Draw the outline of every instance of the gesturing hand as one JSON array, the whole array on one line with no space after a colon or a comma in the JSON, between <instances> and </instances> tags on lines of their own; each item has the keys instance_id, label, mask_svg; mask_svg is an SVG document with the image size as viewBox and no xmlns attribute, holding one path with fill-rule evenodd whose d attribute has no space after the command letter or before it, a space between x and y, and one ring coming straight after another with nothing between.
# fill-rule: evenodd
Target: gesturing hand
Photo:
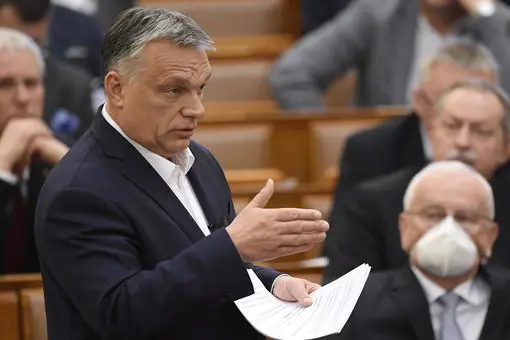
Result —
<instances>
[{"instance_id":1,"label":"gesturing hand","mask_svg":"<svg viewBox=\"0 0 510 340\"><path fill-rule=\"evenodd\" d=\"M264 208L274 193L274 183L269 179L265 186L241 212L230 225L226 228L243 261L251 262L256 261L265 261L275 258L309 250L314 244L322 242L325 238L329 226L327 222L321 219L321 214L318 210L292 208L270 209Z\"/></svg>"}]
</instances>

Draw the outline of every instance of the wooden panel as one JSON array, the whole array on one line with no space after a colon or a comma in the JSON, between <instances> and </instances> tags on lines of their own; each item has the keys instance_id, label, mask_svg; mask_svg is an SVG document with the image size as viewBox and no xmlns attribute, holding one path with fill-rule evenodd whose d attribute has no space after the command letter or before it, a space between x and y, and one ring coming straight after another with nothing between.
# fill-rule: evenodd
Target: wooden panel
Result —
<instances>
[{"instance_id":1,"label":"wooden panel","mask_svg":"<svg viewBox=\"0 0 510 340\"><path fill-rule=\"evenodd\" d=\"M21 291L22 313L22 320L24 340L47 340L46 319L43 290L40 288L33 288L29 289L25 289Z\"/></svg>"},{"instance_id":2,"label":"wooden panel","mask_svg":"<svg viewBox=\"0 0 510 340\"><path fill-rule=\"evenodd\" d=\"M266 60L273 61L277 58L284 52L291 47L295 40L292 35L286 34L274 34L272 35L265 35L234 37L219 37L214 39L216 49L213 51L208 51L208 56L211 61L253 60Z\"/></svg>"},{"instance_id":3,"label":"wooden panel","mask_svg":"<svg viewBox=\"0 0 510 340\"><path fill-rule=\"evenodd\" d=\"M215 155L223 169L240 169L269 168L269 144L271 132L271 126L266 124L251 124L243 126L231 126L227 124L222 126L202 126L197 132L194 139L206 146Z\"/></svg>"},{"instance_id":4,"label":"wooden panel","mask_svg":"<svg viewBox=\"0 0 510 340\"><path fill-rule=\"evenodd\" d=\"M280 272L286 273L295 277L303 278L316 283L321 283L323 276L323 272L328 263L328 259L321 257L300 261L286 262L265 262L261 263L261 265L272 268Z\"/></svg>"},{"instance_id":5,"label":"wooden panel","mask_svg":"<svg viewBox=\"0 0 510 340\"><path fill-rule=\"evenodd\" d=\"M287 33L286 16L285 10L286 0L245 0L241 1L237 0L193 1L188 0L174 1L155 0L151 1L142 1L141 5L149 7L167 7L190 16L193 19L207 32L215 39L218 37L233 36L238 36Z\"/></svg>"},{"instance_id":6,"label":"wooden panel","mask_svg":"<svg viewBox=\"0 0 510 340\"><path fill-rule=\"evenodd\" d=\"M311 122L312 133L311 148L311 163L314 167L312 171L312 179L317 180L325 180L325 172L332 167L337 167L347 138L354 133L372 127L381 122L377 119L360 120L328 122Z\"/></svg>"},{"instance_id":7,"label":"wooden panel","mask_svg":"<svg viewBox=\"0 0 510 340\"><path fill-rule=\"evenodd\" d=\"M20 339L20 332L19 307L18 299L17 295L15 291L0 291L0 340L16 340Z\"/></svg>"},{"instance_id":8,"label":"wooden panel","mask_svg":"<svg viewBox=\"0 0 510 340\"><path fill-rule=\"evenodd\" d=\"M327 90L325 94L325 103L328 108L332 109L340 107L344 107L349 106L352 104L356 87L357 75L355 71L350 71L345 75L335 80Z\"/></svg>"},{"instance_id":9,"label":"wooden panel","mask_svg":"<svg viewBox=\"0 0 510 340\"><path fill-rule=\"evenodd\" d=\"M249 61L243 62L230 62L212 63L213 74L211 79L204 92L204 103L212 102L265 101L272 101L272 96L267 81L269 70L271 66L271 62Z\"/></svg>"}]
</instances>

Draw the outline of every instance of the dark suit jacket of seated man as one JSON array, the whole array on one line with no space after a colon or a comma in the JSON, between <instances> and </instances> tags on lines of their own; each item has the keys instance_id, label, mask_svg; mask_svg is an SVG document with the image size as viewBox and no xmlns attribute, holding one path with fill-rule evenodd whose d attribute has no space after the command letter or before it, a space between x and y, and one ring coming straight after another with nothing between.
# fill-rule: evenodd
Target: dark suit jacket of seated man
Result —
<instances>
[{"instance_id":1,"label":"dark suit jacket of seated man","mask_svg":"<svg viewBox=\"0 0 510 340\"><path fill-rule=\"evenodd\" d=\"M106 69L105 84L107 103L97 115L92 127L74 146L48 177L40 195L36 216L35 237L42 270L49 339L257 339L261 337L242 316L233 302L254 292L246 269L252 268L268 290L280 299L310 303L308 294L319 287L305 280L284 276L273 270L248 264L306 250L324 240L327 224L318 211L305 209L264 209L273 187L271 182L236 216L225 176L216 160L204 147L189 140L204 112L201 100L202 91L212 71L204 49L212 47L212 40L192 19L168 9L136 7L121 14L106 34L102 49L102 57Z\"/></svg>"},{"instance_id":2,"label":"dark suit jacket of seated man","mask_svg":"<svg viewBox=\"0 0 510 340\"><path fill-rule=\"evenodd\" d=\"M371 274L350 318L342 331L339 335L326 337L330 340L336 339L347 340L435 340L429 308L429 303L422 287L408 264L400 268ZM510 324L506 321L510 319L510 271L506 268L495 265L488 265L480 270L480 277L488 284L491 294L487 311L479 340L499 340L510 339Z\"/></svg>"}]
</instances>

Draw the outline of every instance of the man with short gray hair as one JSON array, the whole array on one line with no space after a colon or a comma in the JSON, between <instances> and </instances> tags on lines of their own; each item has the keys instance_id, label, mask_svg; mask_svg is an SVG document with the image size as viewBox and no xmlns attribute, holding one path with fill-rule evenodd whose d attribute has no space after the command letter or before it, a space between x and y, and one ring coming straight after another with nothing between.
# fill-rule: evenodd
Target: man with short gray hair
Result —
<instances>
[{"instance_id":1,"label":"man with short gray hair","mask_svg":"<svg viewBox=\"0 0 510 340\"><path fill-rule=\"evenodd\" d=\"M36 202L47 172L67 151L67 147L56 139L43 120L43 85L44 61L38 46L27 36L12 29L0 28L0 274L13 273L40 272L33 237L33 225Z\"/></svg>"},{"instance_id":2,"label":"man with short gray hair","mask_svg":"<svg viewBox=\"0 0 510 340\"><path fill-rule=\"evenodd\" d=\"M271 179L254 199L236 217L227 182L219 165L207 149L190 140L204 112L201 98L212 71L205 52L214 45L209 36L190 18L167 9L133 8L120 15L106 34L102 48L105 76L106 103L99 111L92 127L52 172L46 182L39 201L36 228L36 243L40 256L44 287L49 339L256 339L264 337L256 333L236 308L233 302L254 292L247 270L252 269L269 291L282 300L296 301L305 306L312 304L309 294L318 288L317 284L250 264L306 250L323 240L329 227L318 211L305 209L264 209L275 188Z\"/></svg>"},{"instance_id":3,"label":"man with short gray hair","mask_svg":"<svg viewBox=\"0 0 510 340\"><path fill-rule=\"evenodd\" d=\"M510 268L510 258L507 251L510 246L510 212L507 205L510 200L510 168L509 159L510 143L509 124L510 114L508 100L502 90L492 83L478 79L466 81L456 84L439 96L426 128L430 138L432 154L430 161L458 160L472 167L491 183L494 196L496 214L495 219L501 227L499 237L494 246L490 261ZM399 267L407 261L407 255L401 250L398 229L398 216L402 212L404 192L412 178L424 166L414 165L402 169L393 173L364 182L350 192L348 201L343 204L332 219L332 228L328 235L328 243L327 255L331 259L325 273L325 281L331 281L358 265L365 262L371 265L373 271L387 270Z\"/></svg>"}]
</instances>

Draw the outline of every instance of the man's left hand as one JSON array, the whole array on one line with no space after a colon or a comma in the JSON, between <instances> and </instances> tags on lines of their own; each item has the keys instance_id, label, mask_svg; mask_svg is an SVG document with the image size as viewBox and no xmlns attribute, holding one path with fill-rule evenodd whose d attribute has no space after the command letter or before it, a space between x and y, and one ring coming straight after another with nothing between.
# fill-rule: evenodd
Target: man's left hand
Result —
<instances>
[{"instance_id":1,"label":"man's left hand","mask_svg":"<svg viewBox=\"0 0 510 340\"><path fill-rule=\"evenodd\" d=\"M296 301L300 304L304 306L308 306L312 304L312 300L309 294L320 288L320 285L311 282L307 280L298 278L294 278L290 276L281 276L278 277L273 289L273 295L284 301L294 302Z\"/></svg>"}]
</instances>

